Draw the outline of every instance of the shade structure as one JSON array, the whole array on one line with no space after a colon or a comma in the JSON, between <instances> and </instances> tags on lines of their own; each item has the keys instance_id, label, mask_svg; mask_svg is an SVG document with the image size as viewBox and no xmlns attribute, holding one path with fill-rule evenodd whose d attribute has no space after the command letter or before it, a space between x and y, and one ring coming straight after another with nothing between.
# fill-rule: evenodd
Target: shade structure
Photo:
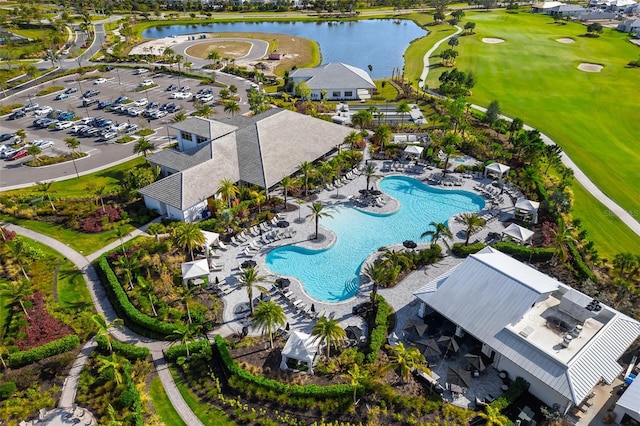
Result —
<instances>
[{"instance_id":1,"label":"shade structure","mask_svg":"<svg viewBox=\"0 0 640 426\"><path fill-rule=\"evenodd\" d=\"M533 223L537 223L538 217L538 212L540 204L539 202L534 201L523 198L516 200L514 208L514 214L515 216L524 220L529 220Z\"/></svg>"},{"instance_id":2,"label":"shade structure","mask_svg":"<svg viewBox=\"0 0 640 426\"><path fill-rule=\"evenodd\" d=\"M219 241L219 234L217 233L201 230L201 232L205 238L205 240L204 247L208 249L211 246L215 244Z\"/></svg>"},{"instance_id":3,"label":"shade structure","mask_svg":"<svg viewBox=\"0 0 640 426\"><path fill-rule=\"evenodd\" d=\"M278 221L277 223L277 227L281 228L285 228L289 226L291 224L287 221Z\"/></svg>"},{"instance_id":4,"label":"shade structure","mask_svg":"<svg viewBox=\"0 0 640 426\"><path fill-rule=\"evenodd\" d=\"M426 359L439 357L442 353L436 340L434 339L421 339L414 342L416 346L421 353Z\"/></svg>"},{"instance_id":5,"label":"shade structure","mask_svg":"<svg viewBox=\"0 0 640 426\"><path fill-rule=\"evenodd\" d=\"M457 342L453 336L443 336L438 339L438 343L442 344L443 349L444 347L444 352L445 354L450 353L457 353L459 350L459 346Z\"/></svg>"},{"instance_id":6,"label":"shade structure","mask_svg":"<svg viewBox=\"0 0 640 426\"><path fill-rule=\"evenodd\" d=\"M507 237L515 240L521 245L526 245L531 239L534 234L534 232L530 230L513 223L506 228L502 231L503 237Z\"/></svg>"},{"instance_id":7,"label":"shade structure","mask_svg":"<svg viewBox=\"0 0 640 426\"><path fill-rule=\"evenodd\" d=\"M279 278L275 280L275 282L279 288L283 289L289 287L290 283L290 280L286 278Z\"/></svg>"},{"instance_id":8,"label":"shade structure","mask_svg":"<svg viewBox=\"0 0 640 426\"><path fill-rule=\"evenodd\" d=\"M499 182L502 187L504 181L504 177L509 173L510 167L506 165L499 163L495 162L485 166L484 177L487 177L487 175L490 175L498 177Z\"/></svg>"},{"instance_id":9,"label":"shade structure","mask_svg":"<svg viewBox=\"0 0 640 426\"><path fill-rule=\"evenodd\" d=\"M318 350L318 343L309 334L297 331L293 331L290 335L281 353L282 357L280 368L283 369L289 369L286 362L290 359L297 360L298 362L306 364L308 373L313 375L313 367L316 362L316 357Z\"/></svg>"},{"instance_id":10,"label":"shade structure","mask_svg":"<svg viewBox=\"0 0 640 426\"><path fill-rule=\"evenodd\" d=\"M472 381L470 372L462 369L458 368L449 367L447 373L447 383L465 388L469 387Z\"/></svg>"},{"instance_id":11,"label":"shade structure","mask_svg":"<svg viewBox=\"0 0 640 426\"><path fill-rule=\"evenodd\" d=\"M429 327L421 321L418 321L414 319L410 319L404 327L403 331L409 340L417 340L423 337Z\"/></svg>"},{"instance_id":12,"label":"shade structure","mask_svg":"<svg viewBox=\"0 0 640 426\"><path fill-rule=\"evenodd\" d=\"M244 269L252 267L255 268L257 265L256 261L252 260L247 260L241 263L241 267Z\"/></svg>"},{"instance_id":13,"label":"shade structure","mask_svg":"<svg viewBox=\"0 0 640 426\"><path fill-rule=\"evenodd\" d=\"M417 247L417 243L414 241L410 240L406 240L403 242L403 246L406 248L410 249L414 249Z\"/></svg>"},{"instance_id":14,"label":"shade structure","mask_svg":"<svg viewBox=\"0 0 640 426\"><path fill-rule=\"evenodd\" d=\"M361 339L363 334L362 331L359 327L355 326L349 326L345 328L345 332L346 332L348 338L359 341Z\"/></svg>"},{"instance_id":15,"label":"shade structure","mask_svg":"<svg viewBox=\"0 0 640 426\"><path fill-rule=\"evenodd\" d=\"M404 152L410 155L420 156L422 153L424 149L424 148L419 146L413 145L408 145L404 150Z\"/></svg>"},{"instance_id":16,"label":"shade structure","mask_svg":"<svg viewBox=\"0 0 640 426\"><path fill-rule=\"evenodd\" d=\"M468 353L470 354L465 354L464 357L473 369L480 372L485 370L486 366L483 361L482 356Z\"/></svg>"},{"instance_id":17,"label":"shade structure","mask_svg":"<svg viewBox=\"0 0 640 426\"><path fill-rule=\"evenodd\" d=\"M203 259L194 261L182 263L181 267L182 271L182 278L184 282L190 279L194 279L209 275L209 265L207 259Z\"/></svg>"}]
</instances>

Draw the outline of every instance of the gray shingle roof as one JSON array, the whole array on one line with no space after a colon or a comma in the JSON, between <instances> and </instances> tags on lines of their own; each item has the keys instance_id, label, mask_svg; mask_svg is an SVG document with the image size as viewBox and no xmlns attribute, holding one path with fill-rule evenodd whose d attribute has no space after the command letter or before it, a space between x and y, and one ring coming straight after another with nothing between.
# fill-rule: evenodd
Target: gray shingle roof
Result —
<instances>
[{"instance_id":1,"label":"gray shingle roof","mask_svg":"<svg viewBox=\"0 0 640 426\"><path fill-rule=\"evenodd\" d=\"M139 189L139 193L159 201L166 204L180 209L182 205L182 173L176 173L153 183L143 188Z\"/></svg>"},{"instance_id":2,"label":"gray shingle roof","mask_svg":"<svg viewBox=\"0 0 640 426\"><path fill-rule=\"evenodd\" d=\"M182 171L201 163L210 160L212 157L212 143L203 143L187 151L181 152L174 149L166 149L149 156L147 159L150 163L160 166L166 167L176 171Z\"/></svg>"},{"instance_id":3,"label":"gray shingle roof","mask_svg":"<svg viewBox=\"0 0 640 426\"><path fill-rule=\"evenodd\" d=\"M373 89L377 86L365 70L341 63L330 63L314 68L302 68L294 70L290 74L290 78L295 79L304 79L311 90L352 89Z\"/></svg>"},{"instance_id":4,"label":"gray shingle roof","mask_svg":"<svg viewBox=\"0 0 640 426\"><path fill-rule=\"evenodd\" d=\"M215 139L222 136L230 133L237 129L235 126L222 122L199 117L190 117L185 120L175 123L170 126L175 129L191 133L211 139Z\"/></svg>"}]
</instances>

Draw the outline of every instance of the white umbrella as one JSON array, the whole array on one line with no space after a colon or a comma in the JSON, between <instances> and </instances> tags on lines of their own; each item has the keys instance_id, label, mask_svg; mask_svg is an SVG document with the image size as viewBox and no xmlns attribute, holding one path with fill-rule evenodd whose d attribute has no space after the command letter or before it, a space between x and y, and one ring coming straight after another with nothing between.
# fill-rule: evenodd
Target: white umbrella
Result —
<instances>
[{"instance_id":1,"label":"white umbrella","mask_svg":"<svg viewBox=\"0 0 640 426\"><path fill-rule=\"evenodd\" d=\"M424 149L425 148L418 146L414 145L410 145L405 148L404 152L408 154L420 156L422 153Z\"/></svg>"}]
</instances>

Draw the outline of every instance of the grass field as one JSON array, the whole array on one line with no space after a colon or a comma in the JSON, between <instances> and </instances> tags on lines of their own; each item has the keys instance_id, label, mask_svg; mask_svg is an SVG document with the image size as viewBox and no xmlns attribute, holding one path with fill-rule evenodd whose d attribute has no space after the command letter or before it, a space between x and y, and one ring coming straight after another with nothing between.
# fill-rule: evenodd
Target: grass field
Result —
<instances>
[{"instance_id":1,"label":"grass field","mask_svg":"<svg viewBox=\"0 0 640 426\"><path fill-rule=\"evenodd\" d=\"M584 37L586 28L579 23L555 24L550 17L526 13L510 14L503 12L468 12L464 20L476 23L476 35L460 37L458 69L475 72L478 81L470 101L484 106L493 100L498 100L505 115L519 117L555 140L593 181L609 196L630 212L640 212L640 199L637 183L640 179L640 153L631 142L636 140L640 130L635 96L640 70L626 67L627 63L638 58L640 50L626 40L626 35L607 29L600 38ZM576 215L594 226L589 232L601 251L609 254L637 247L640 242L640 238L630 237L630 231L618 221L611 221L604 206L587 197L584 189L576 188ZM588 73L578 70L577 66L582 62L600 64L605 67L601 73ZM429 74L427 82L431 87L437 86L443 68L434 68ZM488 44L481 42L484 37L502 38L507 42L499 44ZM572 38L575 42L569 45L558 42L558 38ZM449 48L446 42L439 50Z\"/></svg>"},{"instance_id":2,"label":"grass field","mask_svg":"<svg viewBox=\"0 0 640 426\"><path fill-rule=\"evenodd\" d=\"M153 379L150 389L150 395L152 399L153 405L156 412L165 425L180 426L187 426L174 408L167 396L160 379L157 377Z\"/></svg>"}]
</instances>

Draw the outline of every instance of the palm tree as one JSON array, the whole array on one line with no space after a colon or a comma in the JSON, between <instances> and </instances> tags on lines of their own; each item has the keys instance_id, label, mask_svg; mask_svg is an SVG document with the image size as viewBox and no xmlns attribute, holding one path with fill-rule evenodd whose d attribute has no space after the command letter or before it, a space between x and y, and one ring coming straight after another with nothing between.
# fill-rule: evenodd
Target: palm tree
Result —
<instances>
[{"instance_id":1,"label":"palm tree","mask_svg":"<svg viewBox=\"0 0 640 426\"><path fill-rule=\"evenodd\" d=\"M365 189L369 189L370 185L370 181L373 177L377 179L381 175L377 174L377 167L373 164L370 163L365 166L363 173L365 175L366 179L366 185Z\"/></svg>"},{"instance_id":2,"label":"palm tree","mask_svg":"<svg viewBox=\"0 0 640 426\"><path fill-rule=\"evenodd\" d=\"M410 113L411 109L411 108L408 103L409 102L403 101L397 106L396 110L396 114L397 113L401 114L401 127L403 127L404 118L405 114Z\"/></svg>"},{"instance_id":3,"label":"palm tree","mask_svg":"<svg viewBox=\"0 0 640 426\"><path fill-rule=\"evenodd\" d=\"M332 217L330 213L324 210L324 206L319 202L315 202L310 206L311 213L308 217L315 221L315 239L319 238L318 237L319 231L319 222L321 218L327 217L331 218Z\"/></svg>"},{"instance_id":4,"label":"palm tree","mask_svg":"<svg viewBox=\"0 0 640 426\"><path fill-rule=\"evenodd\" d=\"M27 298L33 294L33 291L30 280L26 279L18 281L12 282L5 281L0 284L0 296L8 301L7 306L15 305L19 305L28 320L30 320L30 317L25 307L24 302Z\"/></svg>"},{"instance_id":5,"label":"palm tree","mask_svg":"<svg viewBox=\"0 0 640 426\"><path fill-rule=\"evenodd\" d=\"M113 406L109 403L107 407L107 412L109 417L109 421L108 426L123 426L125 422L118 420L117 419L117 413Z\"/></svg>"},{"instance_id":6,"label":"palm tree","mask_svg":"<svg viewBox=\"0 0 640 426\"><path fill-rule=\"evenodd\" d=\"M328 361L330 358L330 348L332 344L335 345L343 342L346 338L346 332L339 324L337 320L331 319L324 316L317 320L312 329L311 336L315 336L315 340L318 340L326 345L326 356Z\"/></svg>"},{"instance_id":7,"label":"palm tree","mask_svg":"<svg viewBox=\"0 0 640 426\"><path fill-rule=\"evenodd\" d=\"M371 112L367 110L361 110L356 113L352 115L351 120L354 125L358 126L362 130L367 126L368 126L373 122L373 117Z\"/></svg>"},{"instance_id":8,"label":"palm tree","mask_svg":"<svg viewBox=\"0 0 640 426\"><path fill-rule=\"evenodd\" d=\"M301 206L307 203L303 200L299 198L297 198L296 197L295 202L299 207L298 206L299 215L298 222L302 222L301 215Z\"/></svg>"},{"instance_id":9,"label":"palm tree","mask_svg":"<svg viewBox=\"0 0 640 426\"><path fill-rule=\"evenodd\" d=\"M42 153L42 149L38 146L32 145L27 148L27 154L33 157L34 161L39 164L40 160L37 156Z\"/></svg>"},{"instance_id":10,"label":"palm tree","mask_svg":"<svg viewBox=\"0 0 640 426\"><path fill-rule=\"evenodd\" d=\"M208 54L207 59L214 61L218 61L220 58L220 53L216 51L210 51Z\"/></svg>"},{"instance_id":11,"label":"palm tree","mask_svg":"<svg viewBox=\"0 0 640 426\"><path fill-rule=\"evenodd\" d=\"M456 148L454 144L448 144L443 148L443 152L446 154L445 163L443 169L443 173L446 173L451 155L455 154L456 152Z\"/></svg>"},{"instance_id":12,"label":"palm tree","mask_svg":"<svg viewBox=\"0 0 640 426\"><path fill-rule=\"evenodd\" d=\"M95 336L105 336L107 343L107 348L110 353L114 351L113 350L111 340L110 330L114 328L122 328L123 324L123 319L117 318L110 322L107 322L106 318L102 314L98 313L91 316L91 320L98 326L98 330Z\"/></svg>"},{"instance_id":13,"label":"palm tree","mask_svg":"<svg viewBox=\"0 0 640 426\"><path fill-rule=\"evenodd\" d=\"M305 161L300 164L300 170L303 176L302 175L304 185L305 197L306 199L308 196L309 183L309 179L310 179L314 169L312 164L306 161Z\"/></svg>"},{"instance_id":14,"label":"palm tree","mask_svg":"<svg viewBox=\"0 0 640 426\"><path fill-rule=\"evenodd\" d=\"M194 248L201 246L205 243L206 240L204 235L196 223L190 223L182 222L173 229L172 236L174 243L184 250L189 250L191 260L195 260L193 252Z\"/></svg>"},{"instance_id":15,"label":"palm tree","mask_svg":"<svg viewBox=\"0 0 640 426\"><path fill-rule=\"evenodd\" d=\"M36 182L39 186L39 190L43 193L43 198L45 197L49 200L50 204L51 207L53 211L57 211L54 205L50 194L55 192L56 191L52 190L53 181L48 181L50 182Z\"/></svg>"},{"instance_id":16,"label":"palm tree","mask_svg":"<svg viewBox=\"0 0 640 426\"><path fill-rule=\"evenodd\" d=\"M479 231L486 225L486 221L475 214L467 213L463 213L460 217L460 221L465 225L465 229L466 235L465 245L468 245L471 235Z\"/></svg>"},{"instance_id":17,"label":"palm tree","mask_svg":"<svg viewBox=\"0 0 640 426\"><path fill-rule=\"evenodd\" d=\"M379 126L374 132L373 136L375 140L380 145L380 149L384 149L387 144L391 138L392 132L390 128L387 124L384 124Z\"/></svg>"},{"instance_id":18,"label":"palm tree","mask_svg":"<svg viewBox=\"0 0 640 426\"><path fill-rule=\"evenodd\" d=\"M107 187L105 186L97 186L93 184L89 184L85 187L86 191L92 193L96 198L99 203L102 209L103 213L105 212L104 200L103 199L106 192Z\"/></svg>"},{"instance_id":19,"label":"palm tree","mask_svg":"<svg viewBox=\"0 0 640 426\"><path fill-rule=\"evenodd\" d=\"M372 290L370 296L371 302L375 305L377 301L377 295L378 289L380 285L387 285L389 280L389 270L383 263L375 262L371 263L365 267L364 272L371 280L373 285Z\"/></svg>"},{"instance_id":20,"label":"palm tree","mask_svg":"<svg viewBox=\"0 0 640 426\"><path fill-rule=\"evenodd\" d=\"M353 388L354 405L357 405L357 392L362 383L369 379L369 372L365 369L360 370L360 366L355 362L344 377L351 381L349 382Z\"/></svg>"},{"instance_id":21,"label":"palm tree","mask_svg":"<svg viewBox=\"0 0 640 426\"><path fill-rule=\"evenodd\" d=\"M149 300L152 310L154 316L158 316L153 300L154 291L154 287L152 282L145 280L142 276L138 275L137 280L138 288L145 294L146 294Z\"/></svg>"},{"instance_id":22,"label":"palm tree","mask_svg":"<svg viewBox=\"0 0 640 426\"><path fill-rule=\"evenodd\" d=\"M299 187L299 183L298 179L293 178L289 176L285 176L281 181L280 183L283 189L284 201L284 206L286 210L287 202L288 192Z\"/></svg>"},{"instance_id":23,"label":"palm tree","mask_svg":"<svg viewBox=\"0 0 640 426\"><path fill-rule=\"evenodd\" d=\"M138 139L135 144L133 148L133 153L136 154L143 154L144 157L147 157L148 153L151 152L155 149L155 144L154 144L145 138L143 137L139 139Z\"/></svg>"},{"instance_id":24,"label":"palm tree","mask_svg":"<svg viewBox=\"0 0 640 426\"><path fill-rule=\"evenodd\" d=\"M215 193L218 194L224 198L228 201L228 207L231 209L232 199L238 196L240 192L238 187L236 186L234 182L228 179L223 179L220 183L220 185Z\"/></svg>"},{"instance_id":25,"label":"palm tree","mask_svg":"<svg viewBox=\"0 0 640 426\"><path fill-rule=\"evenodd\" d=\"M362 141L362 137L359 133L355 131L351 131L344 139L343 142L349 144L352 148L361 141Z\"/></svg>"},{"instance_id":26,"label":"palm tree","mask_svg":"<svg viewBox=\"0 0 640 426\"><path fill-rule=\"evenodd\" d=\"M127 257L127 255L124 244L124 238L128 236L129 233L127 231L124 226L119 226L114 229L114 231L116 235L120 241L122 250L125 257Z\"/></svg>"},{"instance_id":27,"label":"palm tree","mask_svg":"<svg viewBox=\"0 0 640 426\"><path fill-rule=\"evenodd\" d=\"M102 373L106 371L111 370L113 374L113 379L118 386L122 384L123 378L121 373L122 363L122 359L119 359L116 355L112 353L109 357L103 356L97 356L98 368L98 373L102 374Z\"/></svg>"},{"instance_id":28,"label":"palm tree","mask_svg":"<svg viewBox=\"0 0 640 426\"><path fill-rule=\"evenodd\" d=\"M270 341L270 346L273 350L273 331L276 326L284 326L286 323L286 316L282 307L278 304L270 300L259 303L256 307L252 322L253 326L268 333Z\"/></svg>"},{"instance_id":29,"label":"palm tree","mask_svg":"<svg viewBox=\"0 0 640 426\"><path fill-rule=\"evenodd\" d=\"M77 138L73 137L69 137L64 139L65 144L67 148L71 149L72 153L72 159L74 166L74 168L76 171L77 178L79 179L79 174L76 165L75 161L77 154L77 150L80 145L80 141Z\"/></svg>"},{"instance_id":30,"label":"palm tree","mask_svg":"<svg viewBox=\"0 0 640 426\"><path fill-rule=\"evenodd\" d=\"M123 271L129 285L129 289L133 289L133 278L134 272L138 270L138 265L139 267L137 255L135 254L130 257L124 256L119 258L114 264L115 265L121 267Z\"/></svg>"},{"instance_id":31,"label":"palm tree","mask_svg":"<svg viewBox=\"0 0 640 426\"><path fill-rule=\"evenodd\" d=\"M172 122L176 123L178 122L185 121L187 118L186 114L184 112L180 111L173 116Z\"/></svg>"},{"instance_id":32,"label":"palm tree","mask_svg":"<svg viewBox=\"0 0 640 426\"><path fill-rule=\"evenodd\" d=\"M225 102L224 103L224 112L231 115L233 117L237 114L239 114L241 110L240 109L240 105L234 100L229 100Z\"/></svg>"},{"instance_id":33,"label":"palm tree","mask_svg":"<svg viewBox=\"0 0 640 426\"><path fill-rule=\"evenodd\" d=\"M265 191L259 189L255 189L250 192L250 197L254 200L258 208L258 214L262 213L261 212L261 208L262 204L266 201L267 197L266 196Z\"/></svg>"},{"instance_id":34,"label":"palm tree","mask_svg":"<svg viewBox=\"0 0 640 426\"><path fill-rule=\"evenodd\" d=\"M16 136L20 139L20 143L24 143L27 137L27 135L24 129L20 129L15 132Z\"/></svg>"},{"instance_id":35,"label":"palm tree","mask_svg":"<svg viewBox=\"0 0 640 426\"><path fill-rule=\"evenodd\" d=\"M261 276L259 275L254 267L247 267L240 276L239 279L242 285L246 287L247 294L249 299L250 309L250 313L252 317L254 314L254 306L253 295L254 285L262 294L267 294L268 292L265 287L258 285L258 283L263 282L267 282L267 277Z\"/></svg>"},{"instance_id":36,"label":"palm tree","mask_svg":"<svg viewBox=\"0 0 640 426\"><path fill-rule=\"evenodd\" d=\"M447 44L453 48L459 45L459 41L458 37L454 37L456 36L452 37L448 40Z\"/></svg>"},{"instance_id":37,"label":"palm tree","mask_svg":"<svg viewBox=\"0 0 640 426\"><path fill-rule=\"evenodd\" d=\"M190 357L189 344L194 342L198 336L202 334L202 324L184 324L174 330L173 333L169 336L171 340L170 346L177 344L184 345L186 350L186 357L187 361L190 361Z\"/></svg>"},{"instance_id":38,"label":"palm tree","mask_svg":"<svg viewBox=\"0 0 640 426\"><path fill-rule=\"evenodd\" d=\"M453 240L453 235L450 229L444 223L440 222L430 222L429 226L435 228L426 231L421 234L420 238L431 237L431 244L437 244L438 240L443 239L443 240L448 250L450 246L447 240Z\"/></svg>"},{"instance_id":39,"label":"palm tree","mask_svg":"<svg viewBox=\"0 0 640 426\"><path fill-rule=\"evenodd\" d=\"M569 256L567 247L567 243L573 242L575 241L570 232L571 232L572 228L565 225L562 219L558 219L557 225L557 229L550 228L553 235L553 243L554 253L550 262L555 265L559 259L562 262L566 262Z\"/></svg>"},{"instance_id":40,"label":"palm tree","mask_svg":"<svg viewBox=\"0 0 640 426\"><path fill-rule=\"evenodd\" d=\"M620 278L624 278L625 274L623 273L627 270L633 271L637 267L638 263L638 258L630 253L626 252L616 254L613 260L613 265L620 270L618 274Z\"/></svg>"},{"instance_id":41,"label":"palm tree","mask_svg":"<svg viewBox=\"0 0 640 426\"><path fill-rule=\"evenodd\" d=\"M34 258L34 251L30 249L30 247L27 241L21 238L15 238L8 246L14 262L16 262L20 267L25 279L29 280L29 276L28 276L24 267L30 263Z\"/></svg>"},{"instance_id":42,"label":"palm tree","mask_svg":"<svg viewBox=\"0 0 640 426\"><path fill-rule=\"evenodd\" d=\"M511 423L509 419L501 413L499 409L489 404L485 406L485 412L481 412L476 415L481 418L485 420L486 426L506 426Z\"/></svg>"},{"instance_id":43,"label":"palm tree","mask_svg":"<svg viewBox=\"0 0 640 426\"><path fill-rule=\"evenodd\" d=\"M196 288L197 287L190 288L186 285L181 292L180 295L181 295L181 299L185 305L186 310L187 314L188 324L192 324L193 323L192 318L190 312L190 307L189 303L194 300L194 295Z\"/></svg>"},{"instance_id":44,"label":"palm tree","mask_svg":"<svg viewBox=\"0 0 640 426\"><path fill-rule=\"evenodd\" d=\"M424 365L426 361L424 356L422 355L417 347L412 347L406 348L402 342L399 342L394 348L389 345L384 346L390 351L389 359L389 363L383 367L383 371L387 371L390 369L397 371L402 380L407 380L410 376L412 370L417 369L429 374L430 370Z\"/></svg>"}]
</instances>

